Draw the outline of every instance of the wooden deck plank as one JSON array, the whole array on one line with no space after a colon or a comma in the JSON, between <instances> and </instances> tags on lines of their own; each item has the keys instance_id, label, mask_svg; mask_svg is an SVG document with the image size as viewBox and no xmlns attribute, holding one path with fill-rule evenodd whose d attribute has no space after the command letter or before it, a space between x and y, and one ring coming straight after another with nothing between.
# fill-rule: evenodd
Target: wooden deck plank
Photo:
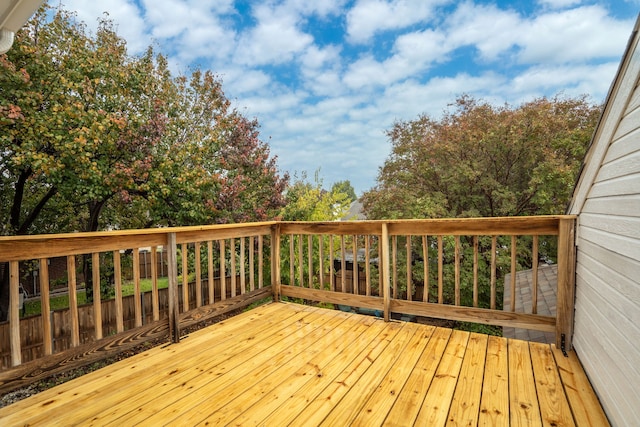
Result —
<instances>
[{"instance_id":1,"label":"wooden deck plank","mask_svg":"<svg viewBox=\"0 0 640 427\"><path fill-rule=\"evenodd\" d=\"M254 368L262 366L266 372L281 363L285 363L301 337L313 333L320 328L315 322L328 314L332 318L338 316L338 312L325 313L319 310L308 314L302 319L272 335L262 340L257 339L252 341L251 346L243 351L236 353L238 357L233 357L221 362L217 360L213 361L210 368L205 370L201 368L191 370L192 377L187 381L181 378L169 378L162 385L154 388L161 394L169 393L171 397L171 403L161 398L156 398L149 402L139 411L134 410L126 412L118 411L115 418L107 421L106 425L121 424L134 424L143 422L153 425L162 424L165 420L172 419L181 414L185 414L203 401L226 393L225 387L230 387ZM269 350L278 342L278 350L282 352L275 355ZM216 404L214 399L206 404Z\"/></svg>"},{"instance_id":2,"label":"wooden deck plank","mask_svg":"<svg viewBox=\"0 0 640 427\"><path fill-rule=\"evenodd\" d=\"M538 398L543 425L551 427L575 426L570 407L563 389L554 359L549 345L531 342L529 344Z\"/></svg>"},{"instance_id":3,"label":"wooden deck plank","mask_svg":"<svg viewBox=\"0 0 640 427\"><path fill-rule=\"evenodd\" d=\"M432 380L435 375L443 353L453 330L444 328L436 328L420 358L416 364L409 380L401 392L395 404L391 409L384 422L384 426L399 426L412 425L419 412Z\"/></svg>"},{"instance_id":4,"label":"wooden deck plank","mask_svg":"<svg viewBox=\"0 0 640 427\"><path fill-rule=\"evenodd\" d=\"M495 427L509 426L509 370L507 348L507 339L503 338L490 336L488 340L486 359L480 410L478 422L478 426Z\"/></svg>"},{"instance_id":5,"label":"wooden deck plank","mask_svg":"<svg viewBox=\"0 0 640 427\"><path fill-rule=\"evenodd\" d=\"M405 324L402 329L391 343L388 351L383 353L377 357L369 368L333 408L319 425L324 426L349 425L362 409L367 400L382 381L401 355L414 340L415 335L418 335L418 328L411 324Z\"/></svg>"},{"instance_id":6,"label":"wooden deck plank","mask_svg":"<svg viewBox=\"0 0 640 427\"><path fill-rule=\"evenodd\" d=\"M368 370L378 358L382 354L390 349L397 347L397 338L400 333L407 334L403 323L391 322L388 327L390 329L395 329L395 333L391 335L383 341L370 352L365 354L360 354L364 358L352 362L342 374L312 400L308 404L289 425L292 426L299 426L318 425L325 419L326 415L332 411L335 405L339 403L347 392L355 385ZM395 347L391 347L395 343Z\"/></svg>"},{"instance_id":7,"label":"wooden deck plank","mask_svg":"<svg viewBox=\"0 0 640 427\"><path fill-rule=\"evenodd\" d=\"M558 349L552 343L551 347L558 369L576 424L580 426L591 426L595 427L600 426L606 427L610 425L597 396L594 391L585 374L582 366L575 352L569 352L567 357Z\"/></svg>"},{"instance_id":8,"label":"wooden deck plank","mask_svg":"<svg viewBox=\"0 0 640 427\"><path fill-rule=\"evenodd\" d=\"M152 349L4 408L0 408L0 425L193 425L199 422L203 425L423 425L550 425L605 426L609 424L574 352L565 357L554 346L535 344L404 322L387 322L366 316L286 303L275 303L260 307L189 335L179 343Z\"/></svg>"},{"instance_id":9,"label":"wooden deck plank","mask_svg":"<svg viewBox=\"0 0 640 427\"><path fill-rule=\"evenodd\" d=\"M509 383L510 419L511 426L542 426L539 405L537 398L535 383L528 342L509 339L508 343Z\"/></svg>"},{"instance_id":10,"label":"wooden deck plank","mask_svg":"<svg viewBox=\"0 0 640 427\"><path fill-rule=\"evenodd\" d=\"M205 329L192 334L179 344L154 348L102 369L83 376L56 387L34 396L27 402L23 400L11 406L24 418L14 420L36 423L42 420L55 421L51 414L41 413L43 408L53 410L63 406L71 411L76 406L82 409L74 413L80 417L84 411L96 413L102 407L94 403L86 405L86 401L93 401L94 396L100 395L100 401L106 404L115 404L120 399L109 399L111 394L131 384L131 377L142 378L137 382L144 386L154 386L162 377L162 373L166 371L165 375L176 375L187 370L185 363L198 363L197 357L184 360L178 359L179 355L197 350L203 343L212 340L221 347L227 345L225 341L248 339L280 323L288 317L295 321L296 313L279 311L276 304L259 311L255 310L241 314L232 320L228 319L219 323L214 330ZM306 308L297 312L298 316L303 316L310 310ZM258 325L257 329L249 330L248 326L254 323ZM10 414L4 421L13 422L14 418ZM65 410L56 416L63 417L67 414ZM210 357L204 353L198 352L204 358ZM245 330L245 334L239 334L241 330ZM128 369L120 369L124 365ZM215 346L209 348L215 350Z\"/></svg>"},{"instance_id":11,"label":"wooden deck plank","mask_svg":"<svg viewBox=\"0 0 640 427\"><path fill-rule=\"evenodd\" d=\"M324 378L337 376L352 359L353 355L359 353L373 341L366 337L370 336L376 338L385 328L384 322L372 317L365 322L359 322L359 326L351 329L344 335L332 341L322 354L313 360L307 360L305 365L284 379L279 385L263 395L253 399L246 393L242 396L246 403L241 413L227 424L240 426L249 425L280 425L284 424L281 420L269 422L264 419L271 416L281 407L291 401L294 395L304 390L311 390L318 387L316 379L320 381ZM250 394L255 394L255 390L251 390Z\"/></svg>"},{"instance_id":12,"label":"wooden deck plank","mask_svg":"<svg viewBox=\"0 0 640 427\"><path fill-rule=\"evenodd\" d=\"M472 333L469 338L465 355L453 398L447 421L447 426L473 426L478 424L480 402L482 387L482 379L484 376L485 362L488 340L488 336L483 334Z\"/></svg>"},{"instance_id":13,"label":"wooden deck plank","mask_svg":"<svg viewBox=\"0 0 640 427\"><path fill-rule=\"evenodd\" d=\"M214 405L210 404L205 390L205 405L198 404L187 416L174 420L180 424L197 425L223 425L235 418L256 399L277 387L288 372L301 369L310 363L315 364L314 359L321 357L324 351L330 346L329 342L335 342L337 336L332 334L337 330L344 331L355 326L347 315L340 313L333 321L325 323L322 329L317 329L317 335L311 334L286 351L282 356L284 361L273 364L273 369L261 369L241 375L240 379L219 393L222 397L217 397ZM278 360L279 355L273 359Z\"/></svg>"},{"instance_id":14,"label":"wooden deck plank","mask_svg":"<svg viewBox=\"0 0 640 427\"><path fill-rule=\"evenodd\" d=\"M370 362L375 359L380 352L384 351L387 346L400 329L399 325L395 323L391 324L383 323L384 327L382 331L378 333L377 328L372 328L371 333L367 333L365 339L358 340L356 344L365 344L358 353L360 347L356 347L353 351L343 351L327 366L321 377L313 377L307 384L288 396L286 401L265 418L256 424L263 425L288 425L299 414L324 390L330 386L336 387L344 384L344 380L354 371L364 371Z\"/></svg>"},{"instance_id":15,"label":"wooden deck plank","mask_svg":"<svg viewBox=\"0 0 640 427\"><path fill-rule=\"evenodd\" d=\"M452 334L434 378L425 398L424 402L414 424L416 425L429 426L441 426L445 425L458 377L462 364L469 336L469 333L455 330Z\"/></svg>"},{"instance_id":16,"label":"wooden deck plank","mask_svg":"<svg viewBox=\"0 0 640 427\"><path fill-rule=\"evenodd\" d=\"M254 371L246 375L239 381L235 383L232 390L225 394L224 402L216 398L216 405L223 405L216 408L212 405L203 405L202 410L189 412L189 417L182 417L178 420L193 425L226 425L250 407L263 396L280 387L283 381L292 371L299 372L301 377L317 375L325 364L346 347L374 322L374 318L369 319L365 322L350 315L341 313L340 318L344 318L343 323L333 322L328 322L324 325L327 335L318 340L311 338L308 346L292 358L290 362L283 364L271 373L266 375L263 368L259 367ZM266 412L268 406L261 406L261 410ZM204 418L200 419L203 414Z\"/></svg>"},{"instance_id":17,"label":"wooden deck plank","mask_svg":"<svg viewBox=\"0 0 640 427\"><path fill-rule=\"evenodd\" d=\"M382 381L374 391L362 409L351 422L351 425L358 426L364 426L381 425L392 407L393 407L419 359L428 343L435 329L433 326L426 328L420 328L395 362Z\"/></svg>"}]
</instances>

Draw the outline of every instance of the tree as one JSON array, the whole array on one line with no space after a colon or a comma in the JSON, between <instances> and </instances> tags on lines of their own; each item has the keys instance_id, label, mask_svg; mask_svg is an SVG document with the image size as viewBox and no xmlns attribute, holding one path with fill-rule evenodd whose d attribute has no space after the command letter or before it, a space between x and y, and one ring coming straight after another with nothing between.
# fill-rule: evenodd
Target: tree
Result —
<instances>
[{"instance_id":1,"label":"tree","mask_svg":"<svg viewBox=\"0 0 640 427\"><path fill-rule=\"evenodd\" d=\"M0 57L0 172L0 233L6 235L174 225L204 224L266 219L275 216L284 203L283 191L289 176L279 174L275 157L270 156L268 145L260 140L257 121L246 118L233 109L224 94L221 81L211 72L196 70L189 76L172 77L164 57L149 50L137 58L127 55L126 42L118 36L110 20L103 18L94 36L87 35L84 24L77 22L74 15L60 8L53 10L45 4L17 35L13 49ZM8 270L4 269L0 290L0 319L8 304ZM90 267L87 259L84 265L86 279Z\"/></svg>"},{"instance_id":2,"label":"tree","mask_svg":"<svg viewBox=\"0 0 640 427\"><path fill-rule=\"evenodd\" d=\"M368 218L409 218L532 215L563 213L569 200L576 177L600 111L599 107L588 104L585 98L539 98L514 109L507 105L499 108L464 95L456 101L454 112L448 112L438 121L422 115L416 120L396 123L388 133L392 146L392 151L379 173L376 187L365 193L362 199Z\"/></svg>"},{"instance_id":3,"label":"tree","mask_svg":"<svg viewBox=\"0 0 640 427\"><path fill-rule=\"evenodd\" d=\"M335 194L340 193L345 194L350 202L356 201L357 197L354 189L349 180L345 180L343 181L339 181L334 183L330 191Z\"/></svg>"},{"instance_id":4,"label":"tree","mask_svg":"<svg viewBox=\"0 0 640 427\"><path fill-rule=\"evenodd\" d=\"M316 171L314 182L307 181L307 172L302 172L300 178L295 177L294 183L287 188L285 195L285 205L280 213L281 219L289 221L332 221L340 219L344 214L348 208L350 201L348 195L342 192L327 191L322 188L322 179L319 178L319 171Z\"/></svg>"},{"instance_id":5,"label":"tree","mask_svg":"<svg viewBox=\"0 0 640 427\"><path fill-rule=\"evenodd\" d=\"M423 115L414 120L396 123L388 133L392 146L391 154L380 170L376 186L361 198L368 219L460 217L481 217L556 214L563 213L568 203L581 164L601 109L589 104L585 98L539 98L516 107L505 106L499 107L464 96L456 100L455 108L438 120ZM509 238L498 237L498 281L508 269ZM530 268L535 260L531 259L530 244L522 237L518 242L518 268ZM462 263L473 259L473 236L460 236ZM445 299L451 298L453 259L444 259ZM541 238L540 255L554 259L556 244L553 238ZM479 281L481 305L489 302L481 297L489 294L488 274L480 274ZM471 299L472 279L461 277L462 300ZM480 237L479 253L491 254L490 239ZM413 263L413 278L420 278L423 260ZM445 253L453 253L453 238L444 237ZM479 260L479 271L489 271L490 258ZM422 253L418 241L413 244L412 257ZM401 270L405 268L406 258L398 261ZM438 268L430 268L431 274L436 274ZM400 271L399 277L404 277L405 271Z\"/></svg>"}]
</instances>

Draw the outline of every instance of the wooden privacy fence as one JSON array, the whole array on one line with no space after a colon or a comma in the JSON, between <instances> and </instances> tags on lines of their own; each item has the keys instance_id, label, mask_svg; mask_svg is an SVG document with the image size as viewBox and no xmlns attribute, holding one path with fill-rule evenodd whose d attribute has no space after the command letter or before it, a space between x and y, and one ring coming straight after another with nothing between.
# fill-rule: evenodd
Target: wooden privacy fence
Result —
<instances>
[{"instance_id":1,"label":"wooden privacy fence","mask_svg":"<svg viewBox=\"0 0 640 427\"><path fill-rule=\"evenodd\" d=\"M282 296L376 310L387 320L396 313L556 332L557 343L571 349L575 263L573 215L534 217L336 222L278 222L35 236L0 237L0 262L8 263L6 280L1 284L9 288L8 330L0 341L12 368L0 371L0 392L20 386L56 372L103 358L153 338L169 337L172 342L179 342L181 329L225 312L243 307L268 296L278 301ZM506 271L514 274L523 256L537 260L539 246L547 256L552 247L558 264L557 314L555 318L536 314L535 305L531 313L504 312L499 308L500 278ZM67 257L69 307L57 335L51 331L54 324L48 314L30 319L30 326L21 327L19 316L19 273L23 263L39 263L42 313L50 313L47 259L61 256ZM76 270L77 258L90 256L94 301L90 306L78 307ZM105 305L100 297L101 259L106 253L113 261L114 300ZM145 295L144 312L140 288L140 248L151 248L150 272L153 290ZM132 252L131 273L134 291L132 297L122 297L123 273L121 255L123 251ZM159 246L166 253L168 285L165 296L157 289L158 263L154 258ZM35 355L41 358L23 363ZM216 284L215 273L221 278ZM42 344L36 351L38 339Z\"/></svg>"}]
</instances>

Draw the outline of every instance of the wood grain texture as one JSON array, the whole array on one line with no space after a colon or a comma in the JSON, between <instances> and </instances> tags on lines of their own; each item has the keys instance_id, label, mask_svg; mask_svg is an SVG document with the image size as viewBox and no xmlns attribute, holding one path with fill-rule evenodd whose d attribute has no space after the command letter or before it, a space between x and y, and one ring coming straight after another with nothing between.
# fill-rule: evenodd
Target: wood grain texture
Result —
<instances>
[{"instance_id":1,"label":"wood grain texture","mask_svg":"<svg viewBox=\"0 0 640 427\"><path fill-rule=\"evenodd\" d=\"M543 425L607 425L602 410L574 353L567 359L549 345L540 344L531 347L525 342L405 322L385 322L374 317L287 303L274 303L263 305L182 338L179 344L157 347L4 408L0 408L0 419L7 425L134 425L324 425L477 425ZM128 332L132 342L139 342L159 332L168 333L167 321ZM114 348L113 337L103 339L98 347L80 346L73 351L94 354ZM76 357L56 357L59 365L72 364ZM27 376L32 365L28 363L18 368Z\"/></svg>"}]
</instances>

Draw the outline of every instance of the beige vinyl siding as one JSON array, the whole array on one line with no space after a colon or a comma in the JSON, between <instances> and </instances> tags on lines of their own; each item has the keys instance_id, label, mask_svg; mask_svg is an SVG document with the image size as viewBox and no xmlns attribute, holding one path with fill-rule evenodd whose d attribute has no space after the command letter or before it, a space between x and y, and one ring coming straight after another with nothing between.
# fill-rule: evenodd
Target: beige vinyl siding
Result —
<instances>
[{"instance_id":1,"label":"beige vinyl siding","mask_svg":"<svg viewBox=\"0 0 640 427\"><path fill-rule=\"evenodd\" d=\"M640 381L640 91L637 86L637 70L628 75L617 88L624 93L613 93L602 123L591 148L591 153L575 194L571 213L578 215L577 235L576 306L574 346L613 425L631 425L640 418L640 399L636 388ZM633 51L633 57L638 61L638 51Z\"/></svg>"}]
</instances>

